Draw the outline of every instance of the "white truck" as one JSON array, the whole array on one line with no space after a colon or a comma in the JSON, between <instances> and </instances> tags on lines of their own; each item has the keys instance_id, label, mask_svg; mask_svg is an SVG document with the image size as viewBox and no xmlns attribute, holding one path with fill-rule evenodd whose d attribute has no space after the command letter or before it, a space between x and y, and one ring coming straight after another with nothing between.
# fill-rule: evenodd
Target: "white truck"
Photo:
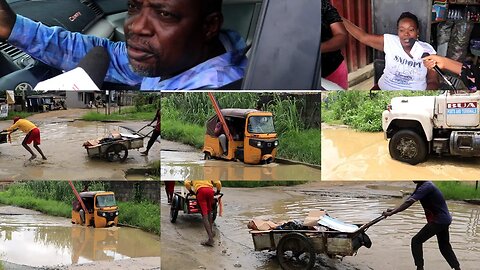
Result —
<instances>
[{"instance_id":1,"label":"white truck","mask_svg":"<svg viewBox=\"0 0 480 270\"><path fill-rule=\"evenodd\" d=\"M384 131L385 139L389 139L389 151L392 158L404 162L414 165L425 161L429 154L448 155L471 157L480 156L480 115L479 110L480 92L447 91L437 96L396 97L392 99L390 104L382 114L382 127Z\"/></svg>"}]
</instances>

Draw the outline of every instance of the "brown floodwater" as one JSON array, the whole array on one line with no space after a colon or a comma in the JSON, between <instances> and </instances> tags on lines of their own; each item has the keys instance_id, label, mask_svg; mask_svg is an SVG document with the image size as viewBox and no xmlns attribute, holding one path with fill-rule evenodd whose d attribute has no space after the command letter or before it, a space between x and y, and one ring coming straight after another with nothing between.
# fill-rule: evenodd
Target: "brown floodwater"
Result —
<instances>
[{"instance_id":1,"label":"brown floodwater","mask_svg":"<svg viewBox=\"0 0 480 270\"><path fill-rule=\"evenodd\" d=\"M2 213L0 206L0 260L11 263L37 267L82 264L97 261L111 261L123 259L142 257L160 257L160 237L137 229L122 227L100 228L85 227L70 224L70 219L54 217L36 213L27 213L16 215Z\"/></svg>"},{"instance_id":2,"label":"brown floodwater","mask_svg":"<svg viewBox=\"0 0 480 270\"><path fill-rule=\"evenodd\" d=\"M207 160L203 160L203 154L199 152L165 151L161 151L161 179L166 180L204 179L237 180L320 180L321 174L320 169L300 164L290 164L272 163L264 165L251 165L238 161Z\"/></svg>"},{"instance_id":3,"label":"brown floodwater","mask_svg":"<svg viewBox=\"0 0 480 270\"><path fill-rule=\"evenodd\" d=\"M322 131L322 180L411 180L415 179L422 180L478 180L480 173L480 158L442 157L431 155L426 162L415 165L400 162L391 158L388 149L388 141L384 140L383 133L379 132L375 133L358 132L348 128L324 128Z\"/></svg>"},{"instance_id":4,"label":"brown floodwater","mask_svg":"<svg viewBox=\"0 0 480 270\"><path fill-rule=\"evenodd\" d=\"M206 237L199 215L187 215L180 212L176 224L168 223L168 206L162 201L162 246L163 254L162 265L171 269L198 269L202 267L209 269L234 269L235 264L240 264L242 269L261 269L268 270L279 269L275 253L266 251L258 252L254 251L251 237L247 228L248 221L254 218L277 221L297 219L303 220L311 209L326 209L331 216L348 223L365 223L377 217L385 210L401 203L403 199L361 194L365 198L343 197L340 192L335 195L325 195L312 191L306 193L292 192L280 192L275 188L236 189L224 188L224 216L217 218L215 230L217 234L215 248L200 247L199 242ZM413 261L410 250L410 242L415 233L421 229L425 223L424 214L419 202L405 211L380 222L370 228L367 232L373 244L370 249L361 246L356 256L346 257L342 260L328 258L322 254L317 260L316 269L343 270L355 270L414 269ZM450 229L451 243L463 269L477 269L480 259L478 255L480 251L480 210L478 206L449 200L448 205L454 219ZM433 238L423 245L426 269L448 270L448 266L438 250L436 239ZM185 265L185 260L190 262Z\"/></svg>"},{"instance_id":5,"label":"brown floodwater","mask_svg":"<svg viewBox=\"0 0 480 270\"><path fill-rule=\"evenodd\" d=\"M123 133L129 133L129 131L119 127L126 126L136 130L144 126L147 122L126 121L114 123L91 122L67 120L53 118L34 121L38 124L41 131L42 142L40 146L48 160L44 161L39 157L32 162L26 161L30 156L21 144L25 134L19 131L12 134L12 144L6 143L0 145L0 179L8 180L125 180L125 170L132 168L146 168L150 162L160 159L160 147L159 143L154 144L148 156L141 156L137 149L129 149L127 159L124 163L110 162L101 158L89 158L86 149L82 146L85 141L104 137L112 131L117 130ZM10 125L10 121L0 121L0 128L4 129ZM148 132L152 129L148 127L142 131ZM148 138L144 142L145 146Z\"/></svg>"}]
</instances>

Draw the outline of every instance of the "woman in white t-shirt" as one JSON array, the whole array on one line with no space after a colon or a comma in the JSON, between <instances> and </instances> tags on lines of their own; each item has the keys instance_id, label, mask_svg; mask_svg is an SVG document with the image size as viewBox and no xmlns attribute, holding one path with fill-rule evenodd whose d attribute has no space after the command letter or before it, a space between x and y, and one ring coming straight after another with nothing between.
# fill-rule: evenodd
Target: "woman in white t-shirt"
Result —
<instances>
[{"instance_id":1,"label":"woman in white t-shirt","mask_svg":"<svg viewBox=\"0 0 480 270\"><path fill-rule=\"evenodd\" d=\"M430 54L436 53L432 46L427 43L417 40L419 36L419 22L417 17L413 14L409 12L403 12L397 20L397 35L387 34L381 35L369 34L346 19L342 19L348 32L355 38L362 43L385 53L385 68L381 77L378 82L378 87L383 90L433 90L438 89L438 77L434 70L428 70L424 65L421 57L414 57L411 53L413 45L410 39L415 39L421 49Z\"/></svg>"}]
</instances>

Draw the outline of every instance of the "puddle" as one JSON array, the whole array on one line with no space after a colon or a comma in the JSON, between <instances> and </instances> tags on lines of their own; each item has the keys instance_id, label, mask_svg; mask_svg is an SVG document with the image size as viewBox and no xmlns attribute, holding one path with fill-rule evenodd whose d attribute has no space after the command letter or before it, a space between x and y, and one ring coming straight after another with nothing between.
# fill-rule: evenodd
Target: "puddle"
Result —
<instances>
[{"instance_id":1,"label":"puddle","mask_svg":"<svg viewBox=\"0 0 480 270\"><path fill-rule=\"evenodd\" d=\"M124 227L117 227L97 229L90 227L82 227L78 225L71 225L69 219L48 216L41 214L33 215L0 215L0 255L2 260L11 263L37 267L62 265L81 264L97 261L111 261L130 258L145 257L160 257L160 237L136 229Z\"/></svg>"},{"instance_id":2,"label":"puddle","mask_svg":"<svg viewBox=\"0 0 480 270\"><path fill-rule=\"evenodd\" d=\"M480 158L440 157L433 155L429 156L427 161L414 166L394 160L390 156L388 149L388 141L384 140L383 133L375 133L357 132L351 129L345 128L333 128L331 129L322 129L322 180L410 180L414 179L423 180L478 180L478 175L480 175Z\"/></svg>"},{"instance_id":3,"label":"puddle","mask_svg":"<svg viewBox=\"0 0 480 270\"><path fill-rule=\"evenodd\" d=\"M193 152L183 152L161 151L161 179L168 180L203 179L238 180L320 180L321 174L320 169L316 169L308 166L295 164L284 164L274 163L263 165L250 165L239 161L203 160L201 153Z\"/></svg>"},{"instance_id":4,"label":"puddle","mask_svg":"<svg viewBox=\"0 0 480 270\"><path fill-rule=\"evenodd\" d=\"M40 146L49 160L43 161L38 159L31 162L25 162L29 157L28 152L22 147L21 143L25 135L18 131L12 134L12 143L0 144L0 179L6 179L19 180L23 179L34 180L116 180L125 179L125 170L136 167L147 167L148 163L159 159L160 153L160 146L157 142L152 148L148 157L141 156L137 149L129 149L127 159L124 163L116 162L109 162L105 159L88 157L86 149L82 146L85 141L104 137L113 130L119 130L123 133L127 133L127 130L118 128L122 126L127 126L136 130L146 123L142 122L129 121L113 123L89 122L85 121L45 122L36 121L41 131L42 142ZM148 138L144 142L145 146Z\"/></svg>"}]
</instances>

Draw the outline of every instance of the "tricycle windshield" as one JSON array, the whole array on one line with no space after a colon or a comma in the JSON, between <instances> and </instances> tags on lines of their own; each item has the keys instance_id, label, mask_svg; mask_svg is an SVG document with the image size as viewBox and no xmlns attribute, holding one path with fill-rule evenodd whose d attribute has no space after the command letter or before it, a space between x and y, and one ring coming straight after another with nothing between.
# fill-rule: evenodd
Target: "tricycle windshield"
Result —
<instances>
[{"instance_id":1,"label":"tricycle windshield","mask_svg":"<svg viewBox=\"0 0 480 270\"><path fill-rule=\"evenodd\" d=\"M116 201L114 195L100 195L96 197L97 203L96 201L97 207L109 207L116 206Z\"/></svg>"},{"instance_id":2,"label":"tricycle windshield","mask_svg":"<svg viewBox=\"0 0 480 270\"><path fill-rule=\"evenodd\" d=\"M275 130L273 122L273 117L271 116L251 116L248 121L248 132L253 133L275 133Z\"/></svg>"}]
</instances>

